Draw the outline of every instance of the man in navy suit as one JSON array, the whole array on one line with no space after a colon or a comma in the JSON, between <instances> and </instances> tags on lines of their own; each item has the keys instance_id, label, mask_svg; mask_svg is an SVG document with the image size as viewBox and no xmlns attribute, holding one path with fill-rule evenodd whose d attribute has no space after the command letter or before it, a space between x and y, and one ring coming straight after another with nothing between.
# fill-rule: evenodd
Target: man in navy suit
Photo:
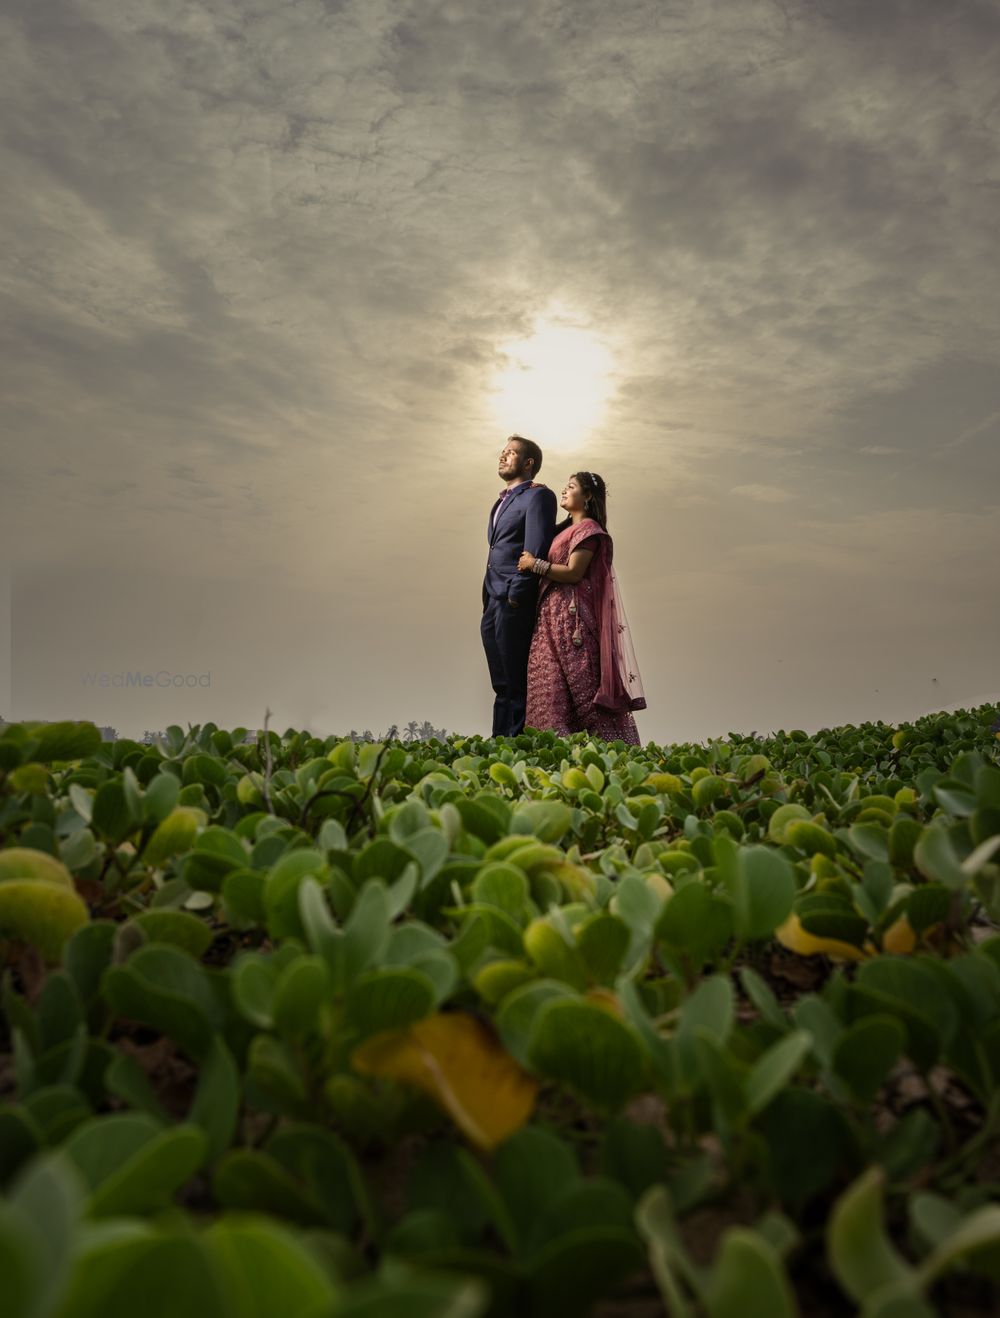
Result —
<instances>
[{"instance_id":1,"label":"man in navy suit","mask_svg":"<svg viewBox=\"0 0 1000 1318\"><path fill-rule=\"evenodd\" d=\"M542 451L535 442L515 434L510 436L499 458L498 474L507 484L492 509L488 526L489 555L483 586L483 611L481 632L495 694L492 735L514 736L523 731L527 696L527 662L536 616L539 579L536 574L517 570L520 557L525 550L544 559L555 533L557 500L553 491L533 479L542 465Z\"/></svg>"}]
</instances>

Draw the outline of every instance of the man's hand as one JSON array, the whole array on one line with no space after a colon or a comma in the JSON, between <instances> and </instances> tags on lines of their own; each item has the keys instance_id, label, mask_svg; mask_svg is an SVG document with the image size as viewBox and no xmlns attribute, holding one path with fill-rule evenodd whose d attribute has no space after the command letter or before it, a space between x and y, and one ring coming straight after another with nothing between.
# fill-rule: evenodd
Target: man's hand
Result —
<instances>
[{"instance_id":1,"label":"man's hand","mask_svg":"<svg viewBox=\"0 0 1000 1318\"><path fill-rule=\"evenodd\" d=\"M533 565L536 561L536 557L527 551L523 551L521 555L518 564L518 570L522 572L532 570Z\"/></svg>"}]
</instances>

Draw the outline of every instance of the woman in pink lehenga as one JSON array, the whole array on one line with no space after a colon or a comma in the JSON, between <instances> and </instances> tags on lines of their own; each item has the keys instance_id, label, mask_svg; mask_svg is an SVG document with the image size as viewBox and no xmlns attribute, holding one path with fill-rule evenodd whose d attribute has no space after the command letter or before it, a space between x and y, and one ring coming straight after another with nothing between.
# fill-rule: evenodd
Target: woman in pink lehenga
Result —
<instances>
[{"instance_id":1,"label":"woman in pink lehenga","mask_svg":"<svg viewBox=\"0 0 1000 1318\"><path fill-rule=\"evenodd\" d=\"M607 530L606 488L601 476L589 471L572 475L562 493L561 506L570 516L558 528L545 561L523 552L518 565L521 571L534 571L541 576L536 624L529 653L525 727L551 730L562 736L585 730L606 741L620 740L632 745L641 744L632 711L647 707L612 560L613 542Z\"/></svg>"}]
</instances>

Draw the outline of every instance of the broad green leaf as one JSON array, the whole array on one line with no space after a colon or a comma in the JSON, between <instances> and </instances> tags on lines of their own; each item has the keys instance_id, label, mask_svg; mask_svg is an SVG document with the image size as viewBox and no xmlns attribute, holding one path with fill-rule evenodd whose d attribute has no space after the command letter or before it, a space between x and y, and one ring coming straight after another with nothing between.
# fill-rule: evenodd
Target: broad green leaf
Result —
<instances>
[{"instance_id":1,"label":"broad green leaf","mask_svg":"<svg viewBox=\"0 0 1000 1318\"><path fill-rule=\"evenodd\" d=\"M181 786L175 774L164 770L156 774L146 785L143 800L143 812L146 820L158 824L167 818L177 803Z\"/></svg>"},{"instance_id":2,"label":"broad green leaf","mask_svg":"<svg viewBox=\"0 0 1000 1318\"><path fill-rule=\"evenodd\" d=\"M461 817L464 828L471 834L487 844L495 843L506 834L508 821L500 819L492 810L485 807L481 801L460 797L454 803Z\"/></svg>"},{"instance_id":3,"label":"broad green leaf","mask_svg":"<svg viewBox=\"0 0 1000 1318\"><path fill-rule=\"evenodd\" d=\"M187 912L172 910L148 910L132 917L133 921L143 932L150 942L167 943L189 953L198 960L202 957L213 940L214 932L204 920Z\"/></svg>"},{"instance_id":4,"label":"broad green leaf","mask_svg":"<svg viewBox=\"0 0 1000 1318\"><path fill-rule=\"evenodd\" d=\"M219 1219L209 1226L203 1236L204 1245L218 1265L230 1303L230 1312L244 1318L272 1318L278 1311L290 1318L304 1318L319 1313L333 1312L338 1289L307 1243L270 1216Z\"/></svg>"},{"instance_id":5,"label":"broad green leaf","mask_svg":"<svg viewBox=\"0 0 1000 1318\"><path fill-rule=\"evenodd\" d=\"M242 956L234 963L230 977L233 1001L242 1016L252 1024L262 1029L271 1029L274 1023L274 996L277 979L277 967L260 954L251 953Z\"/></svg>"},{"instance_id":6,"label":"broad green leaf","mask_svg":"<svg viewBox=\"0 0 1000 1318\"><path fill-rule=\"evenodd\" d=\"M747 996L760 1015L762 1020L773 1029L785 1034L790 1026L773 992L765 980L750 967L746 966L739 971L740 982Z\"/></svg>"},{"instance_id":7,"label":"broad green leaf","mask_svg":"<svg viewBox=\"0 0 1000 1318\"><path fill-rule=\"evenodd\" d=\"M6 1107L0 1108L0 1185L6 1185L17 1170L33 1156L42 1145L43 1135L38 1124L25 1109L8 1103Z\"/></svg>"},{"instance_id":8,"label":"broad green leaf","mask_svg":"<svg viewBox=\"0 0 1000 1318\"><path fill-rule=\"evenodd\" d=\"M823 940L841 941L863 950L869 930L869 919L859 914L852 902L842 895L828 892L806 894L797 899L794 912L806 932ZM865 899L864 888L855 885L860 896Z\"/></svg>"},{"instance_id":9,"label":"broad green leaf","mask_svg":"<svg viewBox=\"0 0 1000 1318\"><path fill-rule=\"evenodd\" d=\"M308 877L323 883L329 876L329 867L322 853L312 848L303 848L286 854L273 867L267 877L263 895L268 928L273 938L303 936L298 898L299 890Z\"/></svg>"},{"instance_id":10,"label":"broad green leaf","mask_svg":"<svg viewBox=\"0 0 1000 1318\"><path fill-rule=\"evenodd\" d=\"M937 977L915 958L881 957L867 962L859 968L851 993L851 1001L858 1014L889 1013L901 1021L908 1034L907 1052L921 1069L931 1066L952 1037L958 1025L958 1014L951 997L941 992Z\"/></svg>"},{"instance_id":11,"label":"broad green leaf","mask_svg":"<svg viewBox=\"0 0 1000 1318\"><path fill-rule=\"evenodd\" d=\"M207 815L199 807L176 805L158 824L142 852L143 863L152 867L160 867L173 856L188 852L195 844L199 830L207 825ZM174 775L163 775L175 782Z\"/></svg>"},{"instance_id":12,"label":"broad green leaf","mask_svg":"<svg viewBox=\"0 0 1000 1318\"><path fill-rule=\"evenodd\" d=\"M764 846L753 845L740 848L736 890L734 897L735 917L735 930L739 938L747 940L769 937L785 921L791 911L797 890L793 870L785 857Z\"/></svg>"},{"instance_id":13,"label":"broad green leaf","mask_svg":"<svg viewBox=\"0 0 1000 1318\"><path fill-rule=\"evenodd\" d=\"M715 975L701 981L697 987L683 1002L676 1036L678 1051L688 1075L693 1075L697 1067L694 1050L694 1030L701 1026L721 1044L725 1044L731 1031L734 1015L734 995L729 979L721 975Z\"/></svg>"},{"instance_id":14,"label":"broad green leaf","mask_svg":"<svg viewBox=\"0 0 1000 1318\"><path fill-rule=\"evenodd\" d=\"M100 749L102 742L100 730L90 721L58 721L44 725L33 725L33 743L32 756L35 760L48 764L54 761L67 761L78 760L93 755Z\"/></svg>"},{"instance_id":15,"label":"broad green leaf","mask_svg":"<svg viewBox=\"0 0 1000 1318\"><path fill-rule=\"evenodd\" d=\"M706 1027L699 1025L694 1027L685 1055L685 1062L689 1067L692 1051L699 1078L711 1095L713 1122L720 1137L726 1139L735 1127L744 1123L749 1115L743 1083L743 1067Z\"/></svg>"},{"instance_id":16,"label":"broad green leaf","mask_svg":"<svg viewBox=\"0 0 1000 1318\"><path fill-rule=\"evenodd\" d=\"M229 871L223 878L221 892L227 918L235 926L243 928L266 924L267 914L263 899L268 877L263 873L247 866Z\"/></svg>"},{"instance_id":17,"label":"broad green leaf","mask_svg":"<svg viewBox=\"0 0 1000 1318\"><path fill-rule=\"evenodd\" d=\"M99 993L101 976L111 960L117 924L110 920L96 920L81 926L63 946L63 963L76 986L82 1002L87 1007Z\"/></svg>"},{"instance_id":18,"label":"broad green leaf","mask_svg":"<svg viewBox=\"0 0 1000 1318\"><path fill-rule=\"evenodd\" d=\"M586 1101L602 1109L614 1110L641 1087L644 1071L642 1053L635 1035L623 1022L604 1008L583 1000L554 1000L541 1008L534 1022L528 1048L528 1057L533 1068L566 1085Z\"/></svg>"},{"instance_id":19,"label":"broad green leaf","mask_svg":"<svg viewBox=\"0 0 1000 1318\"><path fill-rule=\"evenodd\" d=\"M779 1258L769 1243L758 1233L747 1228L734 1227L725 1232L713 1266L706 1296L706 1307L710 1318L797 1318L799 1311L791 1285Z\"/></svg>"},{"instance_id":20,"label":"broad green leaf","mask_svg":"<svg viewBox=\"0 0 1000 1318\"><path fill-rule=\"evenodd\" d=\"M872 822L861 822L850 825L848 832L849 842L856 852L862 856L879 861L887 861L890 855L889 832L883 824Z\"/></svg>"},{"instance_id":21,"label":"broad green leaf","mask_svg":"<svg viewBox=\"0 0 1000 1318\"><path fill-rule=\"evenodd\" d=\"M609 1291L626 1276L637 1271L643 1263L642 1251L633 1231L613 1226L591 1226L555 1238L533 1256L527 1268L533 1314L544 1315L560 1312L577 1314L585 1312L595 1296Z\"/></svg>"},{"instance_id":22,"label":"broad green leaf","mask_svg":"<svg viewBox=\"0 0 1000 1318\"><path fill-rule=\"evenodd\" d=\"M148 1074L131 1054L119 1052L111 1062L104 1073L103 1083L109 1095L114 1095L122 1099L131 1109L151 1115L160 1125L167 1125L172 1118L162 1103Z\"/></svg>"},{"instance_id":23,"label":"broad green leaf","mask_svg":"<svg viewBox=\"0 0 1000 1318\"><path fill-rule=\"evenodd\" d=\"M212 1177L212 1194L223 1207L244 1212L263 1212L286 1219L301 1226L328 1225L327 1211L312 1189L301 1182L297 1175L286 1167L271 1152L254 1149L238 1148L228 1151L218 1163Z\"/></svg>"},{"instance_id":24,"label":"broad green leaf","mask_svg":"<svg viewBox=\"0 0 1000 1318\"><path fill-rule=\"evenodd\" d=\"M579 1000L578 995L565 982L549 979L537 979L512 990L503 1001L496 1017L496 1025L506 1050L523 1066L528 1066L528 1050L536 1016L547 1003L554 1000Z\"/></svg>"},{"instance_id":25,"label":"broad green leaf","mask_svg":"<svg viewBox=\"0 0 1000 1318\"><path fill-rule=\"evenodd\" d=\"M995 1281L1000 1280L1000 1205L990 1204L974 1210L944 1239L917 1270L922 1285L928 1286L943 1272L962 1259L974 1271L984 1271Z\"/></svg>"},{"instance_id":26,"label":"broad green leaf","mask_svg":"<svg viewBox=\"0 0 1000 1318\"><path fill-rule=\"evenodd\" d=\"M917 1276L890 1242L883 1223L883 1171L877 1166L868 1169L843 1192L834 1205L827 1227L827 1247L829 1262L839 1283L852 1299L860 1304L881 1288L896 1284L911 1284L917 1294Z\"/></svg>"},{"instance_id":27,"label":"broad green leaf","mask_svg":"<svg viewBox=\"0 0 1000 1318\"><path fill-rule=\"evenodd\" d=\"M324 960L318 955L300 955L290 962L279 975L274 991L273 1007L274 1025L278 1033L288 1038L304 1038L318 1031L322 1009L332 998L330 977Z\"/></svg>"},{"instance_id":28,"label":"broad green leaf","mask_svg":"<svg viewBox=\"0 0 1000 1318\"><path fill-rule=\"evenodd\" d=\"M258 1034L251 1042L247 1055L248 1093L251 1084L264 1092L284 1114L299 1117L307 1114L310 1110L306 1085L299 1063L282 1040L266 1034Z\"/></svg>"},{"instance_id":29,"label":"broad green leaf","mask_svg":"<svg viewBox=\"0 0 1000 1318\"><path fill-rule=\"evenodd\" d=\"M205 1134L195 1126L180 1125L164 1129L146 1113L128 1113L97 1117L78 1127L63 1146L64 1152L80 1170L90 1190L90 1211L97 1216L116 1216L147 1213L163 1207L203 1162L207 1147Z\"/></svg>"},{"instance_id":30,"label":"broad green leaf","mask_svg":"<svg viewBox=\"0 0 1000 1318\"><path fill-rule=\"evenodd\" d=\"M369 970L358 976L349 991L347 998L348 1020L364 1036L381 1031L398 1029L429 1015L433 1011L436 997L434 984L425 974L413 969Z\"/></svg>"},{"instance_id":31,"label":"broad green leaf","mask_svg":"<svg viewBox=\"0 0 1000 1318\"><path fill-rule=\"evenodd\" d=\"M812 1047L812 1036L804 1030L795 1030L785 1036L765 1052L753 1065L745 1081L745 1091L749 1111L753 1114L762 1111L789 1082Z\"/></svg>"},{"instance_id":32,"label":"broad green leaf","mask_svg":"<svg viewBox=\"0 0 1000 1318\"><path fill-rule=\"evenodd\" d=\"M92 806L91 825L95 835L116 845L121 842L139 826L141 820L133 814L126 797L124 787L120 781L110 780L101 785L96 792Z\"/></svg>"},{"instance_id":33,"label":"broad green leaf","mask_svg":"<svg viewBox=\"0 0 1000 1318\"><path fill-rule=\"evenodd\" d=\"M575 1155L570 1145L552 1133L536 1126L529 1126L516 1131L500 1144L494 1155L493 1174L498 1189L505 1203L522 1246L530 1239L535 1221L565 1188L579 1180L580 1174Z\"/></svg>"},{"instance_id":34,"label":"broad green leaf","mask_svg":"<svg viewBox=\"0 0 1000 1318\"><path fill-rule=\"evenodd\" d=\"M637 1205L635 1217L637 1227L647 1246L649 1263L670 1318L695 1318L696 1308L688 1298L681 1281L682 1272L690 1282L693 1271L681 1242L669 1192L663 1184L656 1184L648 1190ZM698 1291L703 1292L707 1286L699 1273L694 1273Z\"/></svg>"},{"instance_id":35,"label":"broad green leaf","mask_svg":"<svg viewBox=\"0 0 1000 1318\"><path fill-rule=\"evenodd\" d=\"M202 1130L206 1138L205 1161L214 1162L229 1148L236 1130L240 1111L241 1089L240 1074L232 1055L220 1036L215 1036L211 1046L200 1062L197 1088L187 1119Z\"/></svg>"},{"instance_id":36,"label":"broad green leaf","mask_svg":"<svg viewBox=\"0 0 1000 1318\"><path fill-rule=\"evenodd\" d=\"M927 878L941 883L946 887L953 890L965 888L968 877L955 850L948 832L941 825L931 824L924 828L914 848L914 864Z\"/></svg>"},{"instance_id":37,"label":"broad green leaf","mask_svg":"<svg viewBox=\"0 0 1000 1318\"><path fill-rule=\"evenodd\" d=\"M854 1135L840 1108L817 1092L798 1086L792 1086L780 1092L756 1118L755 1126L765 1141L768 1157L766 1171L767 1183L778 1197L793 1208L800 1208L815 1196L828 1191L844 1172L856 1164L859 1156Z\"/></svg>"},{"instance_id":38,"label":"broad green leaf","mask_svg":"<svg viewBox=\"0 0 1000 1318\"><path fill-rule=\"evenodd\" d=\"M551 979L560 980L577 989L583 989L588 982L586 966L577 946L569 941L554 921L553 915L535 918L523 932L523 947L543 975Z\"/></svg>"},{"instance_id":39,"label":"broad green leaf","mask_svg":"<svg viewBox=\"0 0 1000 1318\"><path fill-rule=\"evenodd\" d=\"M627 925L617 917L604 913L599 913L586 920L576 931L577 945L588 976L594 983L613 986L627 952L631 936Z\"/></svg>"},{"instance_id":40,"label":"broad green leaf","mask_svg":"<svg viewBox=\"0 0 1000 1318\"><path fill-rule=\"evenodd\" d=\"M103 1229L91 1228L78 1257L60 1312L73 1318L121 1318L141 1312L145 1318L173 1318L182 1313L227 1313L225 1284L202 1242L192 1232L169 1234L137 1221L99 1223Z\"/></svg>"},{"instance_id":41,"label":"broad green leaf","mask_svg":"<svg viewBox=\"0 0 1000 1318\"><path fill-rule=\"evenodd\" d=\"M572 810L563 802L544 800L546 801L528 801L518 804L512 815L510 829L513 834L530 834L547 843L557 843L571 827L572 819Z\"/></svg>"},{"instance_id":42,"label":"broad green leaf","mask_svg":"<svg viewBox=\"0 0 1000 1318\"><path fill-rule=\"evenodd\" d=\"M520 921L524 915L529 896L528 882L523 870L511 863L496 862L482 866L474 881L471 892L474 903L495 906L516 921Z\"/></svg>"},{"instance_id":43,"label":"broad green leaf","mask_svg":"<svg viewBox=\"0 0 1000 1318\"><path fill-rule=\"evenodd\" d=\"M408 835L403 842L404 849L415 857L420 867L421 875L421 885L425 886L435 876L447 859L449 852L448 837L437 827L428 827Z\"/></svg>"},{"instance_id":44,"label":"broad green leaf","mask_svg":"<svg viewBox=\"0 0 1000 1318\"><path fill-rule=\"evenodd\" d=\"M865 1104L871 1103L887 1075L898 1059L906 1043L906 1031L898 1020L890 1016L872 1015L863 1018L847 1028L837 1041L832 1058L832 1069L846 1081L858 1102Z\"/></svg>"},{"instance_id":45,"label":"broad green leaf","mask_svg":"<svg viewBox=\"0 0 1000 1318\"><path fill-rule=\"evenodd\" d=\"M804 822L812 824L813 817L809 810L797 803L786 803L779 806L771 815L768 822L768 838L780 845L785 843L787 830L790 824L797 822Z\"/></svg>"},{"instance_id":46,"label":"broad green leaf","mask_svg":"<svg viewBox=\"0 0 1000 1318\"><path fill-rule=\"evenodd\" d=\"M80 1125L92 1115L92 1109L84 1095L72 1085L56 1084L37 1089L25 1096L22 1106L29 1117L41 1132L45 1142L50 1145L57 1145L67 1137L70 1132Z\"/></svg>"},{"instance_id":47,"label":"broad green leaf","mask_svg":"<svg viewBox=\"0 0 1000 1318\"><path fill-rule=\"evenodd\" d=\"M303 1122L283 1124L267 1141L266 1152L301 1180L315 1199L324 1209L328 1223L337 1230L347 1233L352 1232L359 1218L359 1198L364 1192L359 1169L350 1150L339 1137L317 1125Z\"/></svg>"},{"instance_id":48,"label":"broad green leaf","mask_svg":"<svg viewBox=\"0 0 1000 1318\"><path fill-rule=\"evenodd\" d=\"M659 1127L647 1124L640 1124L623 1116L610 1119L604 1126L600 1150L600 1167L603 1172L622 1184L637 1201L651 1185L665 1179L667 1168L667 1149L663 1133Z\"/></svg>"},{"instance_id":49,"label":"broad green leaf","mask_svg":"<svg viewBox=\"0 0 1000 1318\"><path fill-rule=\"evenodd\" d=\"M3 1286L4 1313L17 1313L17 1274L24 1263L36 1267L33 1294L23 1310L24 1315L47 1312L68 1280L75 1240L86 1199L86 1186L70 1159L61 1151L47 1152L23 1169L10 1191L8 1201L0 1204L0 1256L11 1246L10 1229L15 1226L15 1213L26 1226L34 1228L31 1239L22 1239L17 1258L4 1257Z\"/></svg>"},{"instance_id":50,"label":"broad green leaf","mask_svg":"<svg viewBox=\"0 0 1000 1318\"><path fill-rule=\"evenodd\" d=\"M510 1251L516 1249L517 1241L513 1223L506 1205L494 1182L485 1172L481 1160L453 1141L439 1141L425 1147L413 1163L407 1181L407 1207L411 1210L445 1212L452 1218L453 1232L462 1247L478 1249L487 1230L494 1231Z\"/></svg>"},{"instance_id":51,"label":"broad green leaf","mask_svg":"<svg viewBox=\"0 0 1000 1318\"><path fill-rule=\"evenodd\" d=\"M353 1284L348 1295L337 1301L336 1318L483 1318L491 1300L490 1288L482 1281L468 1275L451 1278L441 1275L414 1273L403 1278L390 1281L376 1277Z\"/></svg>"},{"instance_id":52,"label":"broad green leaf","mask_svg":"<svg viewBox=\"0 0 1000 1318\"><path fill-rule=\"evenodd\" d=\"M701 881L692 881L680 886L666 903L656 923L655 934L667 953L694 974L699 973L707 961L712 961L727 944L733 933L733 908L729 903L717 897Z\"/></svg>"},{"instance_id":53,"label":"broad green leaf","mask_svg":"<svg viewBox=\"0 0 1000 1318\"><path fill-rule=\"evenodd\" d=\"M388 946L391 935L391 918L385 885L376 880L366 882L344 927L344 965L346 980L348 984L363 970L380 962Z\"/></svg>"},{"instance_id":54,"label":"broad green leaf","mask_svg":"<svg viewBox=\"0 0 1000 1318\"><path fill-rule=\"evenodd\" d=\"M413 861L410 851L386 837L379 837L366 845L354 857L354 879L356 884L361 885L372 879L380 879L387 886L400 878L406 869Z\"/></svg>"},{"instance_id":55,"label":"broad green leaf","mask_svg":"<svg viewBox=\"0 0 1000 1318\"><path fill-rule=\"evenodd\" d=\"M194 1059L202 1056L210 1044L214 1032L221 1024L220 1008L203 968L186 953L164 944L150 944L136 951L125 966L111 966L102 979L102 991L105 999L116 1012L130 1019L142 1021L170 1036Z\"/></svg>"}]
</instances>

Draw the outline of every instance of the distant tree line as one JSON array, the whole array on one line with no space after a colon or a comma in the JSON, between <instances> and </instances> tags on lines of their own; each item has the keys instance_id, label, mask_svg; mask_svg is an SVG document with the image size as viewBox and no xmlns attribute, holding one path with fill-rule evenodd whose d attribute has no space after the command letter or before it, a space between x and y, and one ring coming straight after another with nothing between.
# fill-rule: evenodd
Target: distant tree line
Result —
<instances>
[{"instance_id":1,"label":"distant tree line","mask_svg":"<svg viewBox=\"0 0 1000 1318\"><path fill-rule=\"evenodd\" d=\"M425 741L433 739L445 740L448 734L446 729L436 729L427 719L420 723L411 719L400 734L398 724L393 724L382 734L377 736L369 729L359 732L354 728L346 735L354 742L385 742L395 740L406 742ZM141 736L135 740L146 746L152 745L158 740L165 739L166 732L145 730ZM119 734L113 726L101 726L99 730L103 741L112 742L118 740ZM247 730L243 743L253 743L262 729ZM0 730L9 725L8 721L0 717ZM54 720L33 720L39 723L50 723Z\"/></svg>"},{"instance_id":2,"label":"distant tree line","mask_svg":"<svg viewBox=\"0 0 1000 1318\"><path fill-rule=\"evenodd\" d=\"M118 731L113 727L105 725L98 728L102 741L112 742L118 739ZM42 724L48 724L57 721L44 719L32 720L15 720L9 721L0 716L0 730L8 726L12 726L16 723L23 722L32 722Z\"/></svg>"},{"instance_id":3,"label":"distant tree line","mask_svg":"<svg viewBox=\"0 0 1000 1318\"><path fill-rule=\"evenodd\" d=\"M400 736L398 724L391 725L386 732L376 738L368 728L360 733L353 729L347 735L353 742L374 741L385 742L393 740L400 740L404 742L424 741L433 739L445 740L448 734L446 729L436 729L427 719L420 724L415 720L410 720Z\"/></svg>"}]
</instances>

